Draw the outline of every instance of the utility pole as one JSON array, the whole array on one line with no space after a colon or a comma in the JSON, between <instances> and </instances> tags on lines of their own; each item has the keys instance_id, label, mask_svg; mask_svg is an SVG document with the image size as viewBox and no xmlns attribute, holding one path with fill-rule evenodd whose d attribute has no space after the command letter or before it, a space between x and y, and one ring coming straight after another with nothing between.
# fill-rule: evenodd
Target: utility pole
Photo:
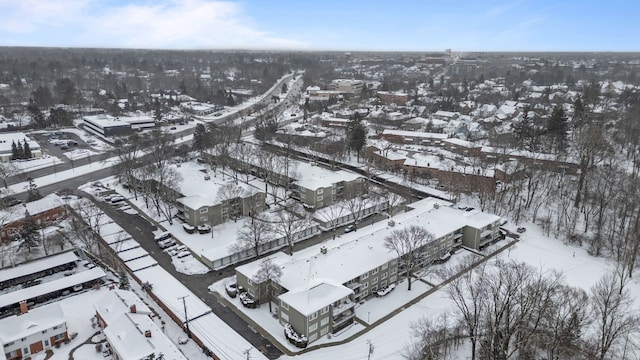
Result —
<instances>
[{"instance_id":1,"label":"utility pole","mask_svg":"<svg viewBox=\"0 0 640 360\"><path fill-rule=\"evenodd\" d=\"M371 360L371 357L374 351L374 347L371 341L369 340L367 340L368 348L369 346L368 353L368 360Z\"/></svg>"},{"instance_id":2,"label":"utility pole","mask_svg":"<svg viewBox=\"0 0 640 360\"><path fill-rule=\"evenodd\" d=\"M190 339L191 337L191 333L190 331L188 322L189 322L187 314L186 300L185 300L188 295L184 295L186 296L178 297L178 299L182 299L184 308L186 333Z\"/></svg>"}]
</instances>

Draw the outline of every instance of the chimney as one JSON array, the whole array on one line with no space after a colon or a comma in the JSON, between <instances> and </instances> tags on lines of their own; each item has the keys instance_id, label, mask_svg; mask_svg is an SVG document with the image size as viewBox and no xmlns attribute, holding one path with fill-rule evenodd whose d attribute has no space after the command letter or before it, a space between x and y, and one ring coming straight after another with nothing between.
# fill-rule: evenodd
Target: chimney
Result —
<instances>
[{"instance_id":1,"label":"chimney","mask_svg":"<svg viewBox=\"0 0 640 360\"><path fill-rule=\"evenodd\" d=\"M146 338L147 336L149 339L152 335L151 336L151 331L149 330L145 330L144 334Z\"/></svg>"},{"instance_id":2,"label":"chimney","mask_svg":"<svg viewBox=\"0 0 640 360\"><path fill-rule=\"evenodd\" d=\"M19 302L20 308L20 314L24 314L28 312L28 308L27 301L25 300L23 300Z\"/></svg>"},{"instance_id":3,"label":"chimney","mask_svg":"<svg viewBox=\"0 0 640 360\"><path fill-rule=\"evenodd\" d=\"M136 313L137 311L135 303L134 305L133 303L130 307L130 312L132 313Z\"/></svg>"}]
</instances>

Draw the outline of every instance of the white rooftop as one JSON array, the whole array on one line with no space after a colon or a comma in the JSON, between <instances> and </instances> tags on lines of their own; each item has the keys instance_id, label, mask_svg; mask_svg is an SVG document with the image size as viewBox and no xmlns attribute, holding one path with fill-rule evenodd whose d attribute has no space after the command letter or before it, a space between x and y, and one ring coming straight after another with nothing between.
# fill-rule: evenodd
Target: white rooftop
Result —
<instances>
[{"instance_id":1,"label":"white rooftop","mask_svg":"<svg viewBox=\"0 0 640 360\"><path fill-rule=\"evenodd\" d=\"M341 284L335 284L328 280L327 281L319 280L317 284L307 289L296 291L290 291L279 296L282 301L294 308L303 315L308 315L323 308L328 305L346 297L354 292Z\"/></svg>"},{"instance_id":2,"label":"white rooftop","mask_svg":"<svg viewBox=\"0 0 640 360\"><path fill-rule=\"evenodd\" d=\"M79 259L73 251L69 251L67 252L58 254L25 263L9 268L4 268L0 270L0 282L1 282L36 273L62 265L77 261Z\"/></svg>"},{"instance_id":3,"label":"white rooftop","mask_svg":"<svg viewBox=\"0 0 640 360\"><path fill-rule=\"evenodd\" d=\"M480 212L468 212L452 207L450 203L433 198L427 198L410 205L411 211L394 216L395 226L390 228L386 222L380 222L360 228L357 232L346 234L330 242L313 246L295 253L291 256L281 252L272 256L273 263L282 267L282 274L279 282L284 288L294 292L305 291L320 282L332 281L337 284L343 284L360 275L397 257L396 254L384 247L384 239L394 230L414 225L423 227L434 235L435 240L466 226L481 228L501 219L497 216ZM251 279L261 264L257 261L236 268ZM321 247L327 247L326 255L321 253ZM438 208L433 207L438 203Z\"/></svg>"},{"instance_id":4,"label":"white rooftop","mask_svg":"<svg viewBox=\"0 0 640 360\"><path fill-rule=\"evenodd\" d=\"M386 129L383 131L383 135L393 135L407 137L423 138L436 139L445 139L449 136L447 134L435 133L422 132L414 131L396 130L390 129Z\"/></svg>"},{"instance_id":5,"label":"white rooftop","mask_svg":"<svg viewBox=\"0 0 640 360\"><path fill-rule=\"evenodd\" d=\"M341 182L350 182L362 177L360 174L355 173L343 170L339 170L335 171L327 169L321 166L317 166L310 163L302 162L298 161L296 170L297 174L296 178L299 179L294 183L307 189L316 190L320 188L332 186L330 185Z\"/></svg>"},{"instance_id":6,"label":"white rooftop","mask_svg":"<svg viewBox=\"0 0 640 360\"><path fill-rule=\"evenodd\" d=\"M25 314L11 316L0 320L0 344L4 344L38 333L56 326L64 324L66 321L59 303L54 303L42 306L37 308L31 309Z\"/></svg>"},{"instance_id":7,"label":"white rooftop","mask_svg":"<svg viewBox=\"0 0 640 360\"><path fill-rule=\"evenodd\" d=\"M22 300L30 299L42 295L72 287L76 285L95 280L105 276L106 274L101 268L97 267L76 273L70 276L66 276L61 278L22 289L6 294L0 295L0 308L17 303Z\"/></svg>"},{"instance_id":8,"label":"white rooftop","mask_svg":"<svg viewBox=\"0 0 640 360\"><path fill-rule=\"evenodd\" d=\"M146 304L133 292L125 290L116 289L111 291L106 295L94 304L95 311L100 315L108 326L124 313L129 312L132 305L136 305L136 313L149 315L153 313Z\"/></svg>"},{"instance_id":9,"label":"white rooftop","mask_svg":"<svg viewBox=\"0 0 640 360\"><path fill-rule=\"evenodd\" d=\"M26 140L32 152L34 150L41 149L38 143L30 138L29 136L22 132L6 132L4 133L0 133L0 153L4 153L11 154L12 143L14 142L17 144L18 141L22 142Z\"/></svg>"}]
</instances>

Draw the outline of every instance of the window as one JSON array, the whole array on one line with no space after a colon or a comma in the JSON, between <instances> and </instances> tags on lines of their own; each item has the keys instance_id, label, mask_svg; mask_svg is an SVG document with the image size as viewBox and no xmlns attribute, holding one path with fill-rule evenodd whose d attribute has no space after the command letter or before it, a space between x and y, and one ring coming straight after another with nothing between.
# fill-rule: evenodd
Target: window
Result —
<instances>
[{"instance_id":1,"label":"window","mask_svg":"<svg viewBox=\"0 0 640 360\"><path fill-rule=\"evenodd\" d=\"M54 330L58 329L59 326L54 326L53 329Z\"/></svg>"},{"instance_id":2,"label":"window","mask_svg":"<svg viewBox=\"0 0 640 360\"><path fill-rule=\"evenodd\" d=\"M289 322L289 318L288 314L284 313L285 312L280 312L280 318L284 321L288 323Z\"/></svg>"},{"instance_id":3,"label":"window","mask_svg":"<svg viewBox=\"0 0 640 360\"><path fill-rule=\"evenodd\" d=\"M390 278L390 282L395 282L397 278L396 276L391 276Z\"/></svg>"},{"instance_id":4,"label":"window","mask_svg":"<svg viewBox=\"0 0 640 360\"><path fill-rule=\"evenodd\" d=\"M323 196L321 195L319 196L317 196L317 201L323 201Z\"/></svg>"},{"instance_id":5,"label":"window","mask_svg":"<svg viewBox=\"0 0 640 360\"><path fill-rule=\"evenodd\" d=\"M321 310L321 315L323 315L327 313L329 311L329 307L327 306L325 307Z\"/></svg>"},{"instance_id":6,"label":"window","mask_svg":"<svg viewBox=\"0 0 640 360\"><path fill-rule=\"evenodd\" d=\"M223 207L222 209L222 213L225 214L228 212L228 208L227 207Z\"/></svg>"},{"instance_id":7,"label":"window","mask_svg":"<svg viewBox=\"0 0 640 360\"><path fill-rule=\"evenodd\" d=\"M362 298L365 298L368 294L368 290L364 290L362 293Z\"/></svg>"},{"instance_id":8,"label":"window","mask_svg":"<svg viewBox=\"0 0 640 360\"><path fill-rule=\"evenodd\" d=\"M321 188L317 190L317 194L323 194L323 188Z\"/></svg>"},{"instance_id":9,"label":"window","mask_svg":"<svg viewBox=\"0 0 640 360\"><path fill-rule=\"evenodd\" d=\"M327 334L328 332L328 327L323 327L325 328L322 328L320 332L320 336L323 336Z\"/></svg>"},{"instance_id":10,"label":"window","mask_svg":"<svg viewBox=\"0 0 640 360\"><path fill-rule=\"evenodd\" d=\"M396 273L397 269L398 268L394 267L390 269L390 273Z\"/></svg>"},{"instance_id":11,"label":"window","mask_svg":"<svg viewBox=\"0 0 640 360\"><path fill-rule=\"evenodd\" d=\"M312 313L309 316L309 320L311 321L316 319L318 315L317 311Z\"/></svg>"},{"instance_id":12,"label":"window","mask_svg":"<svg viewBox=\"0 0 640 360\"><path fill-rule=\"evenodd\" d=\"M386 288L387 286L387 281L383 281L381 284L382 289L383 288Z\"/></svg>"},{"instance_id":13,"label":"window","mask_svg":"<svg viewBox=\"0 0 640 360\"><path fill-rule=\"evenodd\" d=\"M199 211L200 214L208 213L208 208L206 207L202 207L204 208L200 208Z\"/></svg>"},{"instance_id":14,"label":"window","mask_svg":"<svg viewBox=\"0 0 640 360\"><path fill-rule=\"evenodd\" d=\"M308 339L309 343L316 340L317 338L317 333L313 333L315 334L310 335Z\"/></svg>"},{"instance_id":15,"label":"window","mask_svg":"<svg viewBox=\"0 0 640 360\"><path fill-rule=\"evenodd\" d=\"M368 288L369 283L367 282L366 282L362 284L362 288Z\"/></svg>"},{"instance_id":16,"label":"window","mask_svg":"<svg viewBox=\"0 0 640 360\"><path fill-rule=\"evenodd\" d=\"M372 283L377 283L378 281L378 277L374 277L372 280Z\"/></svg>"},{"instance_id":17,"label":"window","mask_svg":"<svg viewBox=\"0 0 640 360\"><path fill-rule=\"evenodd\" d=\"M54 336L54 341L62 340L66 337L64 333L60 333L62 334L58 334Z\"/></svg>"},{"instance_id":18,"label":"window","mask_svg":"<svg viewBox=\"0 0 640 360\"><path fill-rule=\"evenodd\" d=\"M8 347L14 345L14 342L10 342L3 345L6 347Z\"/></svg>"},{"instance_id":19,"label":"window","mask_svg":"<svg viewBox=\"0 0 640 360\"><path fill-rule=\"evenodd\" d=\"M381 279L386 279L388 275L387 273L383 273L381 276Z\"/></svg>"},{"instance_id":20,"label":"window","mask_svg":"<svg viewBox=\"0 0 640 360\"><path fill-rule=\"evenodd\" d=\"M376 268L371 271L372 275L374 275L378 273L379 269L377 268Z\"/></svg>"},{"instance_id":21,"label":"window","mask_svg":"<svg viewBox=\"0 0 640 360\"><path fill-rule=\"evenodd\" d=\"M362 279L367 279L369 275L370 274L366 273L362 275L361 278Z\"/></svg>"},{"instance_id":22,"label":"window","mask_svg":"<svg viewBox=\"0 0 640 360\"><path fill-rule=\"evenodd\" d=\"M44 343L45 347L49 347L50 346L48 338L47 340L44 340Z\"/></svg>"},{"instance_id":23,"label":"window","mask_svg":"<svg viewBox=\"0 0 640 360\"><path fill-rule=\"evenodd\" d=\"M208 220L206 216L201 216L200 219L201 222L204 222Z\"/></svg>"},{"instance_id":24,"label":"window","mask_svg":"<svg viewBox=\"0 0 640 360\"><path fill-rule=\"evenodd\" d=\"M42 333L42 334L46 334L47 332L47 330L43 330Z\"/></svg>"},{"instance_id":25,"label":"window","mask_svg":"<svg viewBox=\"0 0 640 360\"><path fill-rule=\"evenodd\" d=\"M312 332L316 330L317 330L318 326L318 325L319 324L315 323L308 327L308 332Z\"/></svg>"},{"instance_id":26,"label":"window","mask_svg":"<svg viewBox=\"0 0 640 360\"><path fill-rule=\"evenodd\" d=\"M12 351L11 352L5 353L6 358L8 359L13 358L18 356L18 349Z\"/></svg>"},{"instance_id":27,"label":"window","mask_svg":"<svg viewBox=\"0 0 640 360\"><path fill-rule=\"evenodd\" d=\"M328 317L324 317L326 318L321 319L320 324L322 326L324 326L328 324L329 320L329 318Z\"/></svg>"},{"instance_id":28,"label":"window","mask_svg":"<svg viewBox=\"0 0 640 360\"><path fill-rule=\"evenodd\" d=\"M287 310L289 310L289 307L287 303L283 302L281 302L281 308Z\"/></svg>"},{"instance_id":29,"label":"window","mask_svg":"<svg viewBox=\"0 0 640 360\"><path fill-rule=\"evenodd\" d=\"M29 348L25 347L24 349L23 347L23 355L29 354Z\"/></svg>"}]
</instances>

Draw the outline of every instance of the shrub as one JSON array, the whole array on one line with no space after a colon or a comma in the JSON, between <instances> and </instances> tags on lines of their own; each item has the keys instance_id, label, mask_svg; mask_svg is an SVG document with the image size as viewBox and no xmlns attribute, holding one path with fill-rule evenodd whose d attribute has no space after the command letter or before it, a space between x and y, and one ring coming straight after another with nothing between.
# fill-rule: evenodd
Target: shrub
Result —
<instances>
[{"instance_id":1,"label":"shrub","mask_svg":"<svg viewBox=\"0 0 640 360\"><path fill-rule=\"evenodd\" d=\"M102 343L97 343L96 345L95 343L95 348L98 353L102 352L103 347Z\"/></svg>"}]
</instances>

